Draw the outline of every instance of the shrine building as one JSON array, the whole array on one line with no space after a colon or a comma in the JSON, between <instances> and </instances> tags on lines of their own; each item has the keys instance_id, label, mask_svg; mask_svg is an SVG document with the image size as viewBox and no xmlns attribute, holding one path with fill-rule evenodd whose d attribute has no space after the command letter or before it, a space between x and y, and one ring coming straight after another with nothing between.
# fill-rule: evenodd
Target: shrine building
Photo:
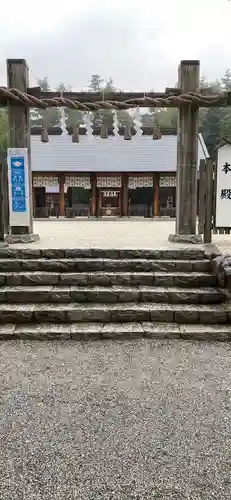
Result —
<instances>
[{"instance_id":1,"label":"shrine building","mask_svg":"<svg viewBox=\"0 0 231 500\"><path fill-rule=\"evenodd\" d=\"M41 129L37 127L31 127L31 138L32 175L33 195L33 212L35 218L42 218L62 216L69 217L89 216L94 217L114 216L118 217L137 216L135 217L175 216L176 198L177 138L176 130L161 130L160 138L153 140L153 130L148 128L142 128L142 136L132 129L132 140L124 140L124 130L120 129L118 135L114 136L112 131L108 130L108 138L100 138L100 130L96 130L90 136L85 128L79 129L79 142L72 142L71 130L63 132L59 126L49 129L49 142L41 142ZM198 133L198 167L201 159L206 159L209 155L202 134Z\"/></svg>"}]
</instances>

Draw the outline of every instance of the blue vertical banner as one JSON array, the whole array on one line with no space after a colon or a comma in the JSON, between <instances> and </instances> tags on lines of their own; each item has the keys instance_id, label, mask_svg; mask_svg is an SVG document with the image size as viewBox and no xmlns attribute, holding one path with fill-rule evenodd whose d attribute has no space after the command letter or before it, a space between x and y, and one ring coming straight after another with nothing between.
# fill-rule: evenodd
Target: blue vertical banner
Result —
<instances>
[{"instance_id":1,"label":"blue vertical banner","mask_svg":"<svg viewBox=\"0 0 231 500\"><path fill-rule=\"evenodd\" d=\"M25 165L24 156L20 156L16 157L11 157L11 191L12 211L17 213L26 212L26 207L25 184Z\"/></svg>"},{"instance_id":2,"label":"blue vertical banner","mask_svg":"<svg viewBox=\"0 0 231 500\"><path fill-rule=\"evenodd\" d=\"M29 185L28 162L28 152L27 148L8 148L8 172L9 194L10 222L10 226L29 226L30 222L30 206Z\"/></svg>"}]
</instances>

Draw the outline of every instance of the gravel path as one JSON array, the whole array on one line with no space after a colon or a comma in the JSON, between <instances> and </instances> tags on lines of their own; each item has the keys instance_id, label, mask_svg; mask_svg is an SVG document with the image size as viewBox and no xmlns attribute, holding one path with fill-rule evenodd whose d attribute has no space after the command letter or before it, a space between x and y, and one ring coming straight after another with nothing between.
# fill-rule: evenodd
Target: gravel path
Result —
<instances>
[{"instance_id":1,"label":"gravel path","mask_svg":"<svg viewBox=\"0 0 231 500\"><path fill-rule=\"evenodd\" d=\"M0 465L0 500L66 500L70 499L87 500L139 500L189 500L230 499L231 493L230 453L231 445L231 367L230 344L209 344L182 342L155 342L144 340L135 342L75 343L47 343L13 342L1 343L0 389L1 396Z\"/></svg>"},{"instance_id":2,"label":"gravel path","mask_svg":"<svg viewBox=\"0 0 231 500\"><path fill-rule=\"evenodd\" d=\"M161 220L143 219L139 220L129 219L124 219L112 220L108 219L88 220L49 219L45 221L34 221L34 232L40 235L40 241L28 244L14 244L11 248L62 248L66 247L71 248L147 248L163 247L168 248L182 248L187 245L172 243L167 242L169 234L175 232L175 220ZM231 254L231 235L213 235L213 244L216 245L221 252Z\"/></svg>"}]
</instances>

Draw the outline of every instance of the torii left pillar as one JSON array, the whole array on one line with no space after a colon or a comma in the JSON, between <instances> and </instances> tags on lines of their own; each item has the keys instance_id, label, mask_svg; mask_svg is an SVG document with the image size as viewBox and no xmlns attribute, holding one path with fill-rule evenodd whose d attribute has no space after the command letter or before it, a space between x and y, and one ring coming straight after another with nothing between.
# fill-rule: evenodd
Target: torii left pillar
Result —
<instances>
[{"instance_id":1,"label":"torii left pillar","mask_svg":"<svg viewBox=\"0 0 231 500\"><path fill-rule=\"evenodd\" d=\"M13 201L13 191L11 183L13 179L9 178L9 201L10 205L9 209L10 217L10 233L7 237L8 243L29 243L39 240L39 236L33 232L33 211L32 188L31 154L30 137L30 123L29 108L15 101L10 101L8 105L9 137L9 142L10 150L15 156L20 155L20 150L26 154L26 171L24 165L24 173L26 177L26 181L24 181L24 186L17 186L23 197L23 188L25 200L22 203L20 208L17 198ZM8 88L13 88L26 93L29 86L29 71L25 59L7 59L7 78ZM21 209L21 221L20 218L20 210L17 223L17 208Z\"/></svg>"},{"instance_id":2,"label":"torii left pillar","mask_svg":"<svg viewBox=\"0 0 231 500\"><path fill-rule=\"evenodd\" d=\"M178 110L177 159L176 196L176 229L175 234L169 234L169 241L179 243L202 243L201 235L197 235L196 213L197 215L197 181L198 159L198 134L199 112L198 107L192 105L184 104ZM178 86L181 90L182 94L199 91L200 77L200 63L196 60L185 60L180 63L178 74Z\"/></svg>"}]
</instances>

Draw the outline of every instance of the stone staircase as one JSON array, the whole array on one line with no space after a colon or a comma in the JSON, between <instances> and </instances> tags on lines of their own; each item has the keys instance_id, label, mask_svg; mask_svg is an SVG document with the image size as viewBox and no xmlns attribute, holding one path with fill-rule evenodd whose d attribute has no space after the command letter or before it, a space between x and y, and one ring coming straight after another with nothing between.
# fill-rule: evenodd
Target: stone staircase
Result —
<instances>
[{"instance_id":1,"label":"stone staircase","mask_svg":"<svg viewBox=\"0 0 231 500\"><path fill-rule=\"evenodd\" d=\"M91 249L0 249L0 339L15 338L50 339L54 338L83 340L89 339L147 337L158 338L169 338L227 340L231 337L231 308L223 290L218 288L216 276L211 272L211 260L201 249L185 250L113 250Z\"/></svg>"}]
</instances>

